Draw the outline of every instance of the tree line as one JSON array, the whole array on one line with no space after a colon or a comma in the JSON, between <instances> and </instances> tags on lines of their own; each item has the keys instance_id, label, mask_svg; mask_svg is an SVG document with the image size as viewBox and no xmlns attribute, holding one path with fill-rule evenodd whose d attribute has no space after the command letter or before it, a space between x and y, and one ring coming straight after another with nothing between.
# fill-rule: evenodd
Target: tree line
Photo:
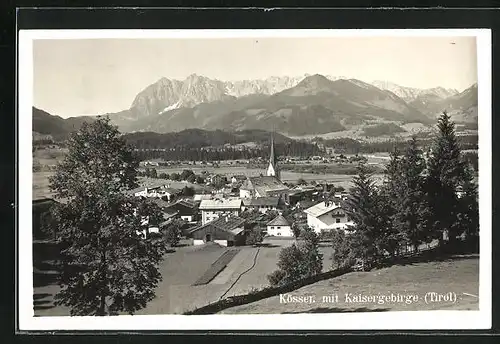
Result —
<instances>
[{"instance_id":1,"label":"tree line","mask_svg":"<svg viewBox=\"0 0 500 344\"><path fill-rule=\"evenodd\" d=\"M336 153L353 154L363 153L368 154L384 152L390 152L394 149L397 149L401 151L405 149L408 140L386 140L379 142L366 142L350 138L338 138L325 140L316 138L317 142L321 142L326 147L334 148ZM464 136L457 136L457 142L461 150L477 150L478 146L478 135L466 135ZM425 136L419 139L418 143L421 148L426 151L431 147L435 139L436 138ZM414 136L418 138L418 135Z\"/></svg>"},{"instance_id":2,"label":"tree line","mask_svg":"<svg viewBox=\"0 0 500 344\"><path fill-rule=\"evenodd\" d=\"M270 145L255 147L239 147L199 148L185 148L181 147L177 148L170 147L166 149L151 148L151 149L144 148L135 152L138 159L143 160L162 159L166 161L216 161L227 160L254 159L269 156ZM284 156L294 156L307 157L322 154L323 152L316 144L299 141L292 141L287 143L275 144L275 151L277 155Z\"/></svg>"}]
</instances>

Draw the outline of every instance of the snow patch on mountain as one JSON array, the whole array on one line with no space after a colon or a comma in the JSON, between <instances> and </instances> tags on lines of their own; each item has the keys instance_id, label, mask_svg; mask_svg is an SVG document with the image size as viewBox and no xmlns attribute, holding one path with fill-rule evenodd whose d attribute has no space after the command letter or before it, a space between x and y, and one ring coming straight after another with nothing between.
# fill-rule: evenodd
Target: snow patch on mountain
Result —
<instances>
[{"instance_id":1,"label":"snow patch on mountain","mask_svg":"<svg viewBox=\"0 0 500 344\"><path fill-rule=\"evenodd\" d=\"M387 90L392 92L404 100L408 102L414 101L418 97L424 95L434 95L442 99L444 99L458 94L459 92L455 89L448 89L441 87L422 89L411 87L402 86L389 81L376 80L371 83L374 86L383 90Z\"/></svg>"},{"instance_id":2,"label":"snow patch on mountain","mask_svg":"<svg viewBox=\"0 0 500 344\"><path fill-rule=\"evenodd\" d=\"M166 107L161 111L160 110L159 114L162 114L168 111L180 108L181 106L181 100L180 100L174 104L170 105Z\"/></svg>"}]
</instances>

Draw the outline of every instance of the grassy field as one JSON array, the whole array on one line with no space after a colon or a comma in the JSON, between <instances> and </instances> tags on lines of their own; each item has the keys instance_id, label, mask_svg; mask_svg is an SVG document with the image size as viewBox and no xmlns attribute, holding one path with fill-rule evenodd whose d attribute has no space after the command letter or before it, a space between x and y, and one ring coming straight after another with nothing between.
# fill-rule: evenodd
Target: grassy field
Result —
<instances>
[{"instance_id":1,"label":"grassy field","mask_svg":"<svg viewBox=\"0 0 500 344\"><path fill-rule=\"evenodd\" d=\"M278 296L265 299L252 303L227 309L220 313L229 314L314 313L377 311L407 311L430 310L478 310L479 272L479 260L477 256L466 257L455 257L444 261L417 263L409 265L397 265L387 268L365 272L354 272L335 278L318 282L299 289L289 294L295 296L311 296L315 298L315 303L286 303ZM391 294L417 297L412 303L400 302L387 302L382 304L371 302L355 302L352 295L389 295ZM425 303L425 295L430 292L434 292L444 295L451 292L456 294L456 302L446 301ZM332 296L338 295L338 301Z\"/></svg>"},{"instance_id":2,"label":"grassy field","mask_svg":"<svg viewBox=\"0 0 500 344\"><path fill-rule=\"evenodd\" d=\"M478 301L474 295L478 295L478 257L467 257L438 262L420 263L403 266L395 266L369 272L354 272L334 279L318 282L295 291L293 295L314 295L319 300L314 304L281 304L279 297L268 298L254 303L225 310L224 313L275 313L298 312L342 312L361 310L381 310L477 309ZM167 254L159 267L160 272L163 277L156 290L156 297L135 314L180 314L233 295L241 295L268 285L267 276L277 268L278 255L281 249L293 243L295 239L280 239L266 238L263 245L259 247L244 246L239 248L238 252L222 271L206 285L195 285L197 280L212 268L213 264L229 249L213 244L198 246L182 246ZM455 303L428 304L417 302L410 305L402 304L349 304L342 301L345 293L373 295L384 293L417 294L421 297L426 293L433 291L441 293L455 292L460 299ZM59 306L54 306L52 300L59 287L52 283L34 287L34 306L36 316L54 316L69 315L69 309ZM323 258L323 272L331 268L331 247L322 244L320 248ZM341 299L335 304L322 302L321 297L337 293Z\"/></svg>"},{"instance_id":3,"label":"grassy field","mask_svg":"<svg viewBox=\"0 0 500 344\"><path fill-rule=\"evenodd\" d=\"M212 268L212 264L230 249L213 244L198 246L186 246L175 248L175 252L168 253L160 264L159 269L163 279L158 286L156 292L156 298L136 314L165 314L174 313L179 314L192 309L204 306L221 298L248 292L268 285L267 275L275 270L279 251L283 248L293 243L294 239L265 239L263 247L253 247L249 246L239 247L239 251L223 270L207 284L201 285L194 285L199 278ZM59 288L56 284L39 285L34 288L35 306L35 315L43 316L69 315L69 309L60 306L54 307L52 300L53 296L58 292ZM321 250L324 255L324 270L329 269L331 264L329 259L331 254L331 248L322 246Z\"/></svg>"}]
</instances>

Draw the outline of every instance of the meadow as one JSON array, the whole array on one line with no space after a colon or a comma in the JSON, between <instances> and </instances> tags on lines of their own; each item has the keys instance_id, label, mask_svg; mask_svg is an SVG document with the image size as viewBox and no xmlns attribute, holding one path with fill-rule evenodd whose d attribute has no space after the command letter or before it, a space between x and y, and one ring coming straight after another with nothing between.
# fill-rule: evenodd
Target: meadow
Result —
<instances>
[{"instance_id":1,"label":"meadow","mask_svg":"<svg viewBox=\"0 0 500 344\"><path fill-rule=\"evenodd\" d=\"M290 295L301 297L312 296L316 302L302 303L286 303L279 295L251 303L223 310L220 314L279 314L302 313L330 313L353 312L445 310L479 310L479 259L478 255L452 257L439 261L423 262L404 265L395 265L387 268L377 269L367 272L353 272L334 278L325 280L308 285L294 291ZM396 301L374 302L367 299L363 302L355 302L354 295L371 296L384 295L389 297L392 293L396 297L400 294L406 301ZM425 295L430 292L446 296L449 292L456 294L456 302L448 301L443 297L441 301L431 302L425 302ZM432 300L429 296L428 301Z\"/></svg>"},{"instance_id":2,"label":"meadow","mask_svg":"<svg viewBox=\"0 0 500 344\"><path fill-rule=\"evenodd\" d=\"M191 246L189 240L183 241L180 246L165 255L158 269L163 277L156 290L156 297L143 309L136 314L181 314L187 311L204 306L225 297L247 293L254 289L258 289L268 285L267 275L274 271L277 267L278 254L282 248L292 244L295 239L287 238L266 238L261 246L257 247L247 246L236 248L240 250L218 275L207 284L195 285L198 281L226 251L233 248L222 247L214 243L198 246ZM62 306L54 306L52 297L61 289L53 282L42 285L36 285L34 289L35 316L54 316L69 315L69 309ZM331 245L324 245L321 249L323 256L323 268L326 272L331 266Z\"/></svg>"}]
</instances>

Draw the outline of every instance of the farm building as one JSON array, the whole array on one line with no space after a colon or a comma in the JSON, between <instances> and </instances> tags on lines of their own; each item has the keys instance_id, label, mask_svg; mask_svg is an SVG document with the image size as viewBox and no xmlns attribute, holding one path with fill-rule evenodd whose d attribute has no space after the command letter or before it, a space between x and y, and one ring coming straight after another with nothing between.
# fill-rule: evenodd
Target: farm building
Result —
<instances>
[{"instance_id":1,"label":"farm building","mask_svg":"<svg viewBox=\"0 0 500 344\"><path fill-rule=\"evenodd\" d=\"M276 197L281 197L285 203L289 203L289 188L275 176L261 176L257 177L249 177L243 184L240 188L240 197L243 198Z\"/></svg>"},{"instance_id":2,"label":"farm building","mask_svg":"<svg viewBox=\"0 0 500 344\"><path fill-rule=\"evenodd\" d=\"M289 201L291 205L295 205L299 202L312 199L315 188L313 187L299 187L291 190L289 196Z\"/></svg>"},{"instance_id":3,"label":"farm building","mask_svg":"<svg viewBox=\"0 0 500 344\"><path fill-rule=\"evenodd\" d=\"M279 215L268 223L267 226L267 234L271 236L277 236L292 237L293 235L290 224L282 215Z\"/></svg>"},{"instance_id":4,"label":"farm building","mask_svg":"<svg viewBox=\"0 0 500 344\"><path fill-rule=\"evenodd\" d=\"M246 198L242 199L243 205L243 210L252 209L260 212L261 213L265 213L270 210L277 211L280 205L280 197L261 197L259 198Z\"/></svg>"},{"instance_id":5,"label":"farm building","mask_svg":"<svg viewBox=\"0 0 500 344\"><path fill-rule=\"evenodd\" d=\"M199 207L202 217L202 225L207 223L218 218L222 215L233 215L237 216L240 214L241 210L242 203L241 199L232 199L219 198L215 199L207 200L202 200Z\"/></svg>"},{"instance_id":6,"label":"farm building","mask_svg":"<svg viewBox=\"0 0 500 344\"><path fill-rule=\"evenodd\" d=\"M349 218L342 206L340 198L335 201L324 201L304 210L307 215L307 223L315 232L320 233L321 231L333 229L345 229L349 225L355 225Z\"/></svg>"},{"instance_id":7,"label":"farm building","mask_svg":"<svg viewBox=\"0 0 500 344\"><path fill-rule=\"evenodd\" d=\"M195 204L185 200L179 200L172 204L169 204L166 208L166 212L176 212L178 217L188 222L193 222L197 221L198 217L198 209Z\"/></svg>"},{"instance_id":8,"label":"farm building","mask_svg":"<svg viewBox=\"0 0 500 344\"><path fill-rule=\"evenodd\" d=\"M234 215L228 215L219 217L215 220L194 228L189 233L193 240L193 245L201 245L210 242L214 242L223 246L233 246L244 245L245 241L245 226L246 220Z\"/></svg>"}]
</instances>

